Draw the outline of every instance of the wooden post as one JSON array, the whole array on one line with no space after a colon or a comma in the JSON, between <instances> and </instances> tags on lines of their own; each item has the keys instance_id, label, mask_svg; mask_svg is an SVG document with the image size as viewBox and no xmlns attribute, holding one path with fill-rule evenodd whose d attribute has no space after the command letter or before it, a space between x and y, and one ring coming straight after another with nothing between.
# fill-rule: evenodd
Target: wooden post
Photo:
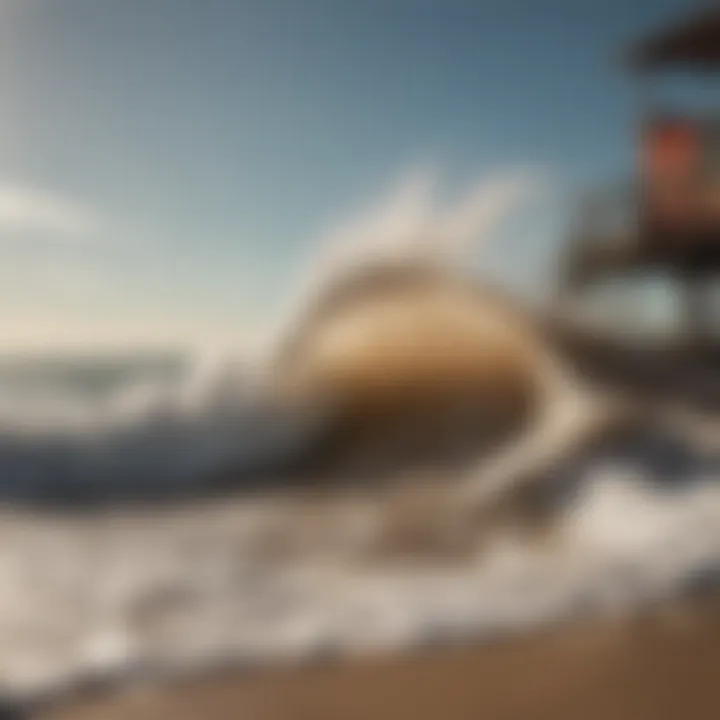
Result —
<instances>
[{"instance_id":1,"label":"wooden post","mask_svg":"<svg viewBox=\"0 0 720 720\"><path fill-rule=\"evenodd\" d=\"M712 319L708 310L707 281L704 277L693 274L689 274L683 278L684 298L684 314L685 336L691 348L697 350L705 347L710 335Z\"/></svg>"}]
</instances>

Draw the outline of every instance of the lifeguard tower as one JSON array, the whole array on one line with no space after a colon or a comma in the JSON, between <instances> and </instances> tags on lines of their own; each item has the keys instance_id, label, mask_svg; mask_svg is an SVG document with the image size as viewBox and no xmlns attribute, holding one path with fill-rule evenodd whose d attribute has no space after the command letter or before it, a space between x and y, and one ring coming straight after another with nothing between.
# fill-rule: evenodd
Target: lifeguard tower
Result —
<instances>
[{"instance_id":1,"label":"lifeguard tower","mask_svg":"<svg viewBox=\"0 0 720 720\"><path fill-rule=\"evenodd\" d=\"M720 111L684 111L661 104L655 96L656 81L665 74L700 76L720 75L720 6L716 5L636 43L622 61L639 86L640 108L637 161L633 181L618 194L608 196L602 193L589 196L572 233L567 253L562 262L560 283L565 301L605 278L659 271L674 277L683 289L684 336L696 342L709 337L712 333L707 291L720 273ZM618 213L619 203L624 205L624 211Z\"/></svg>"}]
</instances>

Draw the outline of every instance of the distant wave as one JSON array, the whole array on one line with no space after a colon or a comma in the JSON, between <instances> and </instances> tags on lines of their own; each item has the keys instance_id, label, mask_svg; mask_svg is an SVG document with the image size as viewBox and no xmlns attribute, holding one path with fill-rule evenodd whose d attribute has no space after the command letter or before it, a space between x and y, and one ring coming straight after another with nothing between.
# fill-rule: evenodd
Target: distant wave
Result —
<instances>
[{"instance_id":1,"label":"distant wave","mask_svg":"<svg viewBox=\"0 0 720 720\"><path fill-rule=\"evenodd\" d=\"M255 373L235 366L231 358L216 358L210 364L202 358L162 372L140 370L131 377L119 377L101 389L89 387L76 378L69 382L65 370L45 364L35 378L25 369L24 387L18 389L13 370L0 371L0 389L4 378L11 390L0 393L0 499L48 501L106 500L200 491L208 477L223 467L253 467L265 464L304 441L312 426L310 418L291 415L288 409L273 404L266 396ZM76 368L80 378L94 375L82 366Z\"/></svg>"}]
</instances>

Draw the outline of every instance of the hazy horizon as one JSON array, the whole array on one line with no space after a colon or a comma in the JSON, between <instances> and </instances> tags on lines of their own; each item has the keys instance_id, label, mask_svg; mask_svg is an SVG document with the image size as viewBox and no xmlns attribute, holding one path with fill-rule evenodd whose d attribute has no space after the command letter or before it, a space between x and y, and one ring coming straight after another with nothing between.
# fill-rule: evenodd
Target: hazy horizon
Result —
<instances>
[{"instance_id":1,"label":"hazy horizon","mask_svg":"<svg viewBox=\"0 0 720 720\"><path fill-rule=\"evenodd\" d=\"M0 0L0 90L3 94L0 187L0 352L21 349L159 347L254 343L283 312L322 240L386 199L424 167L438 172L437 204L472 191L479 179L490 187L511 173L529 178L538 194L517 208L510 224L499 228L482 259L488 269L521 286L542 281L551 249L561 238L580 190L621 177L629 170L632 108L629 86L612 62L621 43L686 8L683 0L596 3L566 0L523 1L500 5L484 0L394 0L387 2L256 0L170 0L113 2L93 0Z\"/></svg>"}]
</instances>

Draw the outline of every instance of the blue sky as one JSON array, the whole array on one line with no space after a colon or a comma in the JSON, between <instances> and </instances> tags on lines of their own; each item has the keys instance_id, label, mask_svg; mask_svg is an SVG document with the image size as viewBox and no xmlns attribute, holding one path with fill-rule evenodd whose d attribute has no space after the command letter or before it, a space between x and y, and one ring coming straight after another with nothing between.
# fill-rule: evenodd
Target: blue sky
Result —
<instances>
[{"instance_id":1,"label":"blue sky","mask_svg":"<svg viewBox=\"0 0 720 720\"><path fill-rule=\"evenodd\" d=\"M551 179L553 195L521 229L527 253L561 231L576 192L587 186L608 181L630 167L632 95L611 61L620 43L687 8L687 0L123 0L0 0L0 159L0 345L51 342L137 342L200 338L205 334L252 334L277 312L324 227L370 201L411 168L426 164L443 169L447 192L475 177L518 167L539 169ZM515 242L497 261L520 273L523 263Z\"/></svg>"}]
</instances>

